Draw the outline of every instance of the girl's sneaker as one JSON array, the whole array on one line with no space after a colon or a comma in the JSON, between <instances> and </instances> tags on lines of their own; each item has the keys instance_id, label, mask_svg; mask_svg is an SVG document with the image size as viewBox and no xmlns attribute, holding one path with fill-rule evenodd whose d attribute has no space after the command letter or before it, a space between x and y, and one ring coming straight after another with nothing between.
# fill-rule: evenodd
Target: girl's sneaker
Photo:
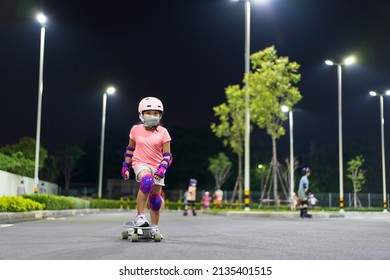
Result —
<instances>
[{"instance_id":1,"label":"girl's sneaker","mask_svg":"<svg viewBox=\"0 0 390 280\"><path fill-rule=\"evenodd\" d=\"M144 214L138 214L136 217L135 221L134 222L135 225L141 227L145 227L149 226L149 223L146 218Z\"/></svg>"},{"instance_id":2,"label":"girl's sneaker","mask_svg":"<svg viewBox=\"0 0 390 280\"><path fill-rule=\"evenodd\" d=\"M150 237L153 238L154 238L156 234L160 234L161 238L162 239L163 239L163 235L161 233L158 228L158 226L154 228L153 228L149 231L150 233Z\"/></svg>"}]
</instances>

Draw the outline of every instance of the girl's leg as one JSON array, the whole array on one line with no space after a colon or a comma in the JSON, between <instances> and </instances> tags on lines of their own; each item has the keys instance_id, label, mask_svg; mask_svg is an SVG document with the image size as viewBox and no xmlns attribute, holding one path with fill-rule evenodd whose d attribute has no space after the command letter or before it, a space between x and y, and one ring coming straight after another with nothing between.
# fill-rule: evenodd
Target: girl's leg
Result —
<instances>
[{"instance_id":1,"label":"girl's leg","mask_svg":"<svg viewBox=\"0 0 390 280\"><path fill-rule=\"evenodd\" d=\"M160 216L160 211L161 207L158 207L158 201L156 206L155 204L155 207L150 207L150 213L151 223L157 225L158 225ZM157 195L161 196L161 188L163 188L159 185L155 185L153 192L153 195ZM155 208L154 210L151 208Z\"/></svg>"},{"instance_id":2,"label":"girl's leg","mask_svg":"<svg viewBox=\"0 0 390 280\"><path fill-rule=\"evenodd\" d=\"M143 177L147 176L151 176L151 174L149 170L145 169L146 170L142 170L137 174L137 178L141 185L137 195L137 212L140 213L144 213L145 211L147 199L149 194L147 192L143 191L142 192Z\"/></svg>"},{"instance_id":3,"label":"girl's leg","mask_svg":"<svg viewBox=\"0 0 390 280\"><path fill-rule=\"evenodd\" d=\"M137 207L136 205L137 214L139 213L143 213L145 212L146 204L148 196L148 195L144 193L140 190L139 189L137 196Z\"/></svg>"},{"instance_id":4,"label":"girl's leg","mask_svg":"<svg viewBox=\"0 0 390 280\"><path fill-rule=\"evenodd\" d=\"M145 214L146 205L149 194L150 193L146 190L153 188L154 183L151 173L150 175L150 171L145 169L146 170L142 170L137 174L137 178L139 182L140 180L140 188L137 194L137 207L136 205L137 214L135 223L138 225L142 225L146 226L149 224L145 217L144 212Z\"/></svg>"}]
</instances>

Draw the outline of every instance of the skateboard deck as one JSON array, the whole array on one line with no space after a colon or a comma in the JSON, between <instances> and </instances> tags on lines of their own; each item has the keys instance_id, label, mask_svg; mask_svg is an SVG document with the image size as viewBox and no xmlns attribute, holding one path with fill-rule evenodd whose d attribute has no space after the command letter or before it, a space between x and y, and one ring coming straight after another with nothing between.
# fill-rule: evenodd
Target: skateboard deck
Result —
<instances>
[{"instance_id":1,"label":"skateboard deck","mask_svg":"<svg viewBox=\"0 0 390 280\"><path fill-rule=\"evenodd\" d=\"M152 238L150 235L150 230L155 228L158 226L156 225L151 225L144 227L136 226L133 221L126 221L128 222L124 222L123 226L128 229L122 232L122 239L129 239L129 236L132 242L136 242L143 239L144 240L153 240L156 242L160 242L162 238L161 233L157 232Z\"/></svg>"}]
</instances>

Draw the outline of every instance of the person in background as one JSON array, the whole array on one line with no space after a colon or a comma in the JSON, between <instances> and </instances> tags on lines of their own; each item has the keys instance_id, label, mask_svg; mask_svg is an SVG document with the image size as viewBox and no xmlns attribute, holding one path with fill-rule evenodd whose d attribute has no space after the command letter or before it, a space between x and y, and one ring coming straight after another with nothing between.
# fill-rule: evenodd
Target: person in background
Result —
<instances>
[{"instance_id":1,"label":"person in background","mask_svg":"<svg viewBox=\"0 0 390 280\"><path fill-rule=\"evenodd\" d=\"M206 191L203 196L202 199L202 204L204 209L206 210L210 208L210 205L212 198L210 195L211 194L207 191Z\"/></svg>"},{"instance_id":2,"label":"person in background","mask_svg":"<svg viewBox=\"0 0 390 280\"><path fill-rule=\"evenodd\" d=\"M191 206L191 208L193 216L196 216L196 208L195 204L196 198L196 193L197 187L196 189L197 184L197 180L195 179L190 179L189 182L189 184L187 192L187 203L186 203L183 215L186 216L188 215L188 211Z\"/></svg>"},{"instance_id":3,"label":"person in background","mask_svg":"<svg viewBox=\"0 0 390 280\"><path fill-rule=\"evenodd\" d=\"M309 196L309 208L312 210L314 210L315 207L319 201L318 200L315 196L315 195L311 193Z\"/></svg>"},{"instance_id":4,"label":"person in background","mask_svg":"<svg viewBox=\"0 0 390 280\"><path fill-rule=\"evenodd\" d=\"M46 194L47 191L44 183L42 182L40 187L39 188L39 192L37 193L42 194Z\"/></svg>"},{"instance_id":5,"label":"person in background","mask_svg":"<svg viewBox=\"0 0 390 280\"><path fill-rule=\"evenodd\" d=\"M20 196L25 194L26 192L24 182L25 181L21 180L19 185L17 189L17 196Z\"/></svg>"},{"instance_id":6,"label":"person in background","mask_svg":"<svg viewBox=\"0 0 390 280\"><path fill-rule=\"evenodd\" d=\"M223 195L223 191L219 188L217 188L214 193L213 198L214 196L214 206L220 208L222 208Z\"/></svg>"},{"instance_id":7,"label":"person in background","mask_svg":"<svg viewBox=\"0 0 390 280\"><path fill-rule=\"evenodd\" d=\"M294 191L291 196L291 210L295 211L296 209L296 207L299 203L299 198Z\"/></svg>"},{"instance_id":8,"label":"person in background","mask_svg":"<svg viewBox=\"0 0 390 280\"><path fill-rule=\"evenodd\" d=\"M311 215L307 213L308 209L308 201L309 185L309 181L308 177L309 177L311 172L310 168L306 167L302 170L303 175L300 180L298 192L298 194L300 201L301 208L300 211L300 218L312 218L312 215Z\"/></svg>"}]
</instances>

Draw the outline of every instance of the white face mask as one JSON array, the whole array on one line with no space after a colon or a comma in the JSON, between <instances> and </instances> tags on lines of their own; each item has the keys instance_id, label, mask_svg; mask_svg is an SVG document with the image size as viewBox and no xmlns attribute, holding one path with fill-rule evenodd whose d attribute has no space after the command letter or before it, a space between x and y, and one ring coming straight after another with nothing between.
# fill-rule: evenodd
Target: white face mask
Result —
<instances>
[{"instance_id":1,"label":"white face mask","mask_svg":"<svg viewBox=\"0 0 390 280\"><path fill-rule=\"evenodd\" d=\"M160 117L150 116L151 117L144 118L144 125L148 127L154 127L158 125L160 120Z\"/></svg>"}]
</instances>

